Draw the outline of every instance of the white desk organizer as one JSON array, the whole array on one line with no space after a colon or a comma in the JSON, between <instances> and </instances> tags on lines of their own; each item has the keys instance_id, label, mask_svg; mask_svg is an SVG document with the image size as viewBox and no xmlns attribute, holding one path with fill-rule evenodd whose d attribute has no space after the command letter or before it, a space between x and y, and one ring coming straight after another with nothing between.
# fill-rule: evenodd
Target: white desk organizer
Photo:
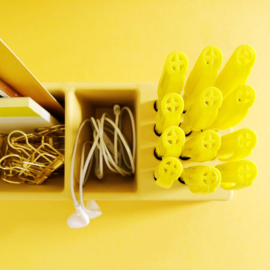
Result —
<instances>
[{"instance_id":1,"label":"white desk organizer","mask_svg":"<svg viewBox=\"0 0 270 270\"><path fill-rule=\"evenodd\" d=\"M103 179L99 181L93 173L84 188L84 198L98 200L167 200L190 201L225 200L232 198L233 192L218 188L215 193L202 195L191 193L186 185L175 182L172 188L168 190L156 186L153 177L154 171L159 162L154 155L154 150L157 138L154 132L155 117L156 113L153 106L157 96L157 83L49 83L41 84L1 39L0 42L0 78L19 92L23 96L30 96L60 121L65 117L65 170L64 175L56 175L50 178L42 185L31 185L27 184L17 185L0 181L0 199L23 200L71 200L70 185L70 175L71 159L75 138L79 125L83 120L92 116L99 117L103 111L110 112L114 104L125 105L131 107L135 116L137 132L136 174L132 177L124 177L105 170ZM91 132L90 128L84 130L79 145L79 150L83 141L90 136ZM193 164L188 161L182 161L183 168ZM127 131L129 128L129 121L126 121ZM65 111L55 100L65 107ZM78 186L75 182L75 190L78 191ZM207 163L214 165L215 161ZM78 158L81 152L78 151ZM125 117L123 123L125 127ZM53 95L51 96L46 89Z\"/></svg>"},{"instance_id":2,"label":"white desk organizer","mask_svg":"<svg viewBox=\"0 0 270 270\"><path fill-rule=\"evenodd\" d=\"M157 138L154 132L155 116L156 113L153 107L154 102L156 99L157 83L45 83L44 85L49 91L60 103L65 104L65 126L66 124L65 153L66 158L65 165L65 176L55 176L49 179L43 184L38 186L34 185L13 185L0 181L0 199L51 200L66 200L71 199L70 190L70 172L71 158L75 137L81 121L91 116L98 117L105 109L108 113L112 108L114 104L126 105L132 108L136 120L137 134L137 148L136 173L134 177L123 177L119 174L115 174L109 171L105 171L103 180L98 180L93 174L90 178L84 188L84 195L85 199L103 200L167 200L190 201L228 200L232 198L233 192L218 188L215 193L209 194L194 194L189 191L188 187L177 182L174 183L172 188L168 190L159 187L155 185L153 175L155 169L159 162L153 154ZM85 129L80 143L79 147L86 137L90 136L91 130ZM184 167L194 165L190 161L181 161ZM210 165L216 162L209 162L204 164ZM79 187L75 183L77 192Z\"/></svg>"}]
</instances>

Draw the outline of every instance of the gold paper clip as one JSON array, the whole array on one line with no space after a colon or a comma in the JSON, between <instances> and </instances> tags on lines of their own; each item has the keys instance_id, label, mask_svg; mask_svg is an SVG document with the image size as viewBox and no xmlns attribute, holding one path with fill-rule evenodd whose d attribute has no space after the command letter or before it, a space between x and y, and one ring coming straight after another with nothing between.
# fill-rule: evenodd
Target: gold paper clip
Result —
<instances>
[{"instance_id":1,"label":"gold paper clip","mask_svg":"<svg viewBox=\"0 0 270 270\"><path fill-rule=\"evenodd\" d=\"M6 137L4 136L0 137L1 141L1 153L5 155L0 159L1 179L9 183L18 184L28 182L26 183L40 184L44 182L49 176L64 164L64 131L65 129L64 125L58 125L50 128L35 129L36 133L26 134L21 131L13 131Z\"/></svg>"}]
</instances>

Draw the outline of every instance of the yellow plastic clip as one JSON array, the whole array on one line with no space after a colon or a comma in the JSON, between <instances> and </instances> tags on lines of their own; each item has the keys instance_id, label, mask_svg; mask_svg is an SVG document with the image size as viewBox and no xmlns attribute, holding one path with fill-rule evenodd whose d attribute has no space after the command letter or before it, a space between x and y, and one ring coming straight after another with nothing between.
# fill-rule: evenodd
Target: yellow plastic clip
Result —
<instances>
[{"instance_id":1,"label":"yellow plastic clip","mask_svg":"<svg viewBox=\"0 0 270 270\"><path fill-rule=\"evenodd\" d=\"M246 45L240 45L234 52L220 73L216 81L214 86L221 90L224 99L226 99L228 95L234 91L238 86L246 83L249 76L251 72L251 68L254 66L256 58L256 53L254 49L250 46Z\"/></svg>"},{"instance_id":2,"label":"yellow plastic clip","mask_svg":"<svg viewBox=\"0 0 270 270\"><path fill-rule=\"evenodd\" d=\"M159 108L160 104L160 102L163 98L166 95L170 93L176 93L180 94L182 90L185 80L185 76L187 71L188 65L188 59L186 55L184 53L175 51L177 52L173 52L167 57L163 71L159 82L157 94L158 94L157 108Z\"/></svg>"},{"instance_id":3,"label":"yellow plastic clip","mask_svg":"<svg viewBox=\"0 0 270 270\"><path fill-rule=\"evenodd\" d=\"M221 137L221 146L218 152L217 156L218 156L220 161L225 162L236 161L244 158L250 155L257 142L257 136L256 134L253 130L245 128L228 134Z\"/></svg>"},{"instance_id":4,"label":"yellow plastic clip","mask_svg":"<svg viewBox=\"0 0 270 270\"><path fill-rule=\"evenodd\" d=\"M215 81L218 75L218 72L221 66L223 56L221 51L218 47L214 46L206 46L202 51L193 69L190 74L185 86L184 91L183 100L184 98L184 110L188 110L194 99L196 97L205 89L211 86L214 86Z\"/></svg>"},{"instance_id":5,"label":"yellow plastic clip","mask_svg":"<svg viewBox=\"0 0 270 270\"><path fill-rule=\"evenodd\" d=\"M177 158L173 157L167 157L162 160L156 169L154 175L155 179L155 183L159 186L165 188L170 188L173 184L174 181L178 180L182 172L182 165L180 161Z\"/></svg>"},{"instance_id":6,"label":"yellow plastic clip","mask_svg":"<svg viewBox=\"0 0 270 270\"><path fill-rule=\"evenodd\" d=\"M156 116L156 122L155 131L159 134L160 134L167 128L171 126L179 126L179 125L181 121L181 115L183 111L184 106L182 97L178 94L174 93L166 95L163 99L162 99L160 108L157 113Z\"/></svg>"},{"instance_id":7,"label":"yellow plastic clip","mask_svg":"<svg viewBox=\"0 0 270 270\"><path fill-rule=\"evenodd\" d=\"M184 169L182 174L180 178L181 181L188 185L189 185L189 190L193 193L198 193L202 194L213 193L220 184L221 180L221 175L218 169L215 168L210 166L200 165L199 166L195 166L189 167Z\"/></svg>"},{"instance_id":8,"label":"yellow plastic clip","mask_svg":"<svg viewBox=\"0 0 270 270\"><path fill-rule=\"evenodd\" d=\"M156 145L155 154L157 158L165 157L169 157L170 156L179 158L181 154L182 150L182 146L184 145L185 139L185 135L182 129L176 126L172 126L167 128L158 139Z\"/></svg>"},{"instance_id":9,"label":"yellow plastic clip","mask_svg":"<svg viewBox=\"0 0 270 270\"><path fill-rule=\"evenodd\" d=\"M192 130L199 131L206 128L212 124L218 114L218 111L221 106L222 102L222 94L217 88L213 87L209 87L201 92L199 96L195 99L190 108L184 116L184 120L182 124L181 123L181 128L184 130L185 134L189 134Z\"/></svg>"},{"instance_id":10,"label":"yellow plastic clip","mask_svg":"<svg viewBox=\"0 0 270 270\"><path fill-rule=\"evenodd\" d=\"M257 174L257 165L252 162L248 160L240 160L242 161L237 161L225 163L216 166L216 168L220 171L222 178L220 187L227 190L236 190L244 188L252 185L255 178L256 178Z\"/></svg>"},{"instance_id":11,"label":"yellow plastic clip","mask_svg":"<svg viewBox=\"0 0 270 270\"><path fill-rule=\"evenodd\" d=\"M232 127L236 125L244 119L248 112L250 107L252 106L255 100L256 94L254 90L251 86L245 85L241 85L236 89L224 100L222 105L218 112L217 116L213 123L207 129L215 129L224 130Z\"/></svg>"},{"instance_id":12,"label":"yellow plastic clip","mask_svg":"<svg viewBox=\"0 0 270 270\"><path fill-rule=\"evenodd\" d=\"M186 142L183 147L181 157L184 160L189 159L192 161L199 162L203 162L208 161L214 159L217 155L217 151L219 150L221 143L220 135L216 132L211 130L207 131L205 131L200 133L196 135L192 138L187 141Z\"/></svg>"}]
</instances>

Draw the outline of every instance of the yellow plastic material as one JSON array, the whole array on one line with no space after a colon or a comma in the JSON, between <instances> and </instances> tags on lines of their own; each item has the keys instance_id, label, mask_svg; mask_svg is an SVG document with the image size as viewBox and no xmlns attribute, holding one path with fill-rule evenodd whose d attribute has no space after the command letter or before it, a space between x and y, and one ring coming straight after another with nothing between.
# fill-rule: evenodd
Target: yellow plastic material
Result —
<instances>
[{"instance_id":1,"label":"yellow plastic material","mask_svg":"<svg viewBox=\"0 0 270 270\"><path fill-rule=\"evenodd\" d=\"M196 135L185 143L183 147L181 157L185 158L189 157L191 161L199 162L203 162L207 161L212 160L217 156L217 152L219 149L221 144L221 140L220 136L217 132L210 130L209 131L205 131L200 133Z\"/></svg>"},{"instance_id":2,"label":"yellow plastic material","mask_svg":"<svg viewBox=\"0 0 270 270\"><path fill-rule=\"evenodd\" d=\"M167 128L171 126L179 126L179 125L181 121L181 115L183 111L184 106L182 97L178 94L174 93L166 95L166 96L162 99L159 110L156 114L156 123L155 130L158 134L162 134L163 131Z\"/></svg>"},{"instance_id":3,"label":"yellow plastic material","mask_svg":"<svg viewBox=\"0 0 270 270\"><path fill-rule=\"evenodd\" d=\"M190 108L184 116L184 120L182 124L181 123L181 128L184 130L185 134L189 134L192 131L199 131L206 128L212 124L218 114L218 111L221 106L222 102L222 94L217 88L213 87L209 87L201 92L199 96L195 99Z\"/></svg>"},{"instance_id":4,"label":"yellow plastic material","mask_svg":"<svg viewBox=\"0 0 270 270\"><path fill-rule=\"evenodd\" d=\"M200 165L198 166L192 166L184 169L180 179L185 182L185 184L189 185L189 190L193 193L197 193L204 194L211 193L215 192L217 187L220 185L221 179L221 175L219 171L215 167Z\"/></svg>"},{"instance_id":5,"label":"yellow plastic material","mask_svg":"<svg viewBox=\"0 0 270 270\"><path fill-rule=\"evenodd\" d=\"M221 137L221 146L218 152L217 156L218 156L220 161L224 162L228 162L235 161L242 159L250 155L257 142L257 137L256 133L252 130L247 128L244 128L225 135Z\"/></svg>"},{"instance_id":6,"label":"yellow plastic material","mask_svg":"<svg viewBox=\"0 0 270 270\"><path fill-rule=\"evenodd\" d=\"M180 161L177 158L173 157L167 157L162 160L156 169L154 175L155 179L155 183L159 186L163 188L169 188L173 185L174 181L178 180L182 172L182 165Z\"/></svg>"},{"instance_id":7,"label":"yellow plastic material","mask_svg":"<svg viewBox=\"0 0 270 270\"><path fill-rule=\"evenodd\" d=\"M253 104L255 100L256 94L254 90L251 86L245 85L241 85L236 89L224 100L222 105L218 112L217 116L213 123L207 129L215 129L224 130L233 127L242 121L247 114L250 108Z\"/></svg>"},{"instance_id":8,"label":"yellow plastic material","mask_svg":"<svg viewBox=\"0 0 270 270\"><path fill-rule=\"evenodd\" d=\"M184 93L183 97L184 101L184 110L189 110L190 106L196 97L205 89L211 86L214 86L215 81L218 75L218 72L221 66L223 56L221 51L218 47L214 46L206 46L202 51L195 65L188 78L184 89Z\"/></svg>"},{"instance_id":9,"label":"yellow plastic material","mask_svg":"<svg viewBox=\"0 0 270 270\"><path fill-rule=\"evenodd\" d=\"M250 46L246 45L240 45L234 52L220 73L216 81L214 86L218 88L222 93L225 100L237 87L246 83L249 76L251 72L251 68L254 66L256 58L256 53L254 49Z\"/></svg>"},{"instance_id":10,"label":"yellow plastic material","mask_svg":"<svg viewBox=\"0 0 270 270\"><path fill-rule=\"evenodd\" d=\"M44 87L62 104L65 105L65 152L66 160L64 172L60 172L39 186L31 185L12 185L0 180L0 199L5 200L71 200L70 185L70 177L71 159L74 143L78 129L82 121L92 116L99 118L104 111L113 116L113 105L118 104L125 105L130 107L134 113L136 128L136 171L135 175L124 177L118 174L112 172L105 167L104 178L100 181L92 172L88 181L84 187L84 196L85 200L91 199L98 200L127 200L192 201L203 201L207 200L211 201L220 200L226 201L232 199L232 191L220 189L217 189L215 193L200 195L191 193L187 187L176 183L170 189L166 190L156 185L153 176L155 169L160 162L154 155L154 151L156 144L158 138L154 132L156 112L152 105L156 99L156 95L158 83L91 83L87 82L81 83L44 83ZM123 127L128 141L132 142L132 134L128 132L130 129L130 119L123 114ZM80 150L83 142L92 135L92 127L90 125L83 130L79 146ZM75 166L75 180L78 180L78 170L80 157L80 153L78 150ZM192 166L191 162L187 161L182 163L183 167ZM78 193L78 185L76 181L74 185L76 193Z\"/></svg>"},{"instance_id":11,"label":"yellow plastic material","mask_svg":"<svg viewBox=\"0 0 270 270\"><path fill-rule=\"evenodd\" d=\"M185 80L185 76L187 71L188 65L188 59L186 55L184 53L176 51L177 52L172 52L167 58L165 63L161 77L159 82L157 94L158 94L157 108L159 108L160 104L160 102L163 98L166 95L170 93L176 93L180 94L182 90Z\"/></svg>"},{"instance_id":12,"label":"yellow plastic material","mask_svg":"<svg viewBox=\"0 0 270 270\"><path fill-rule=\"evenodd\" d=\"M237 161L225 163L216 166L216 168L220 171L222 178L220 187L226 190L238 190L252 185L255 178L256 178L257 174L257 165L252 162L248 160L240 160L242 161Z\"/></svg>"},{"instance_id":13,"label":"yellow plastic material","mask_svg":"<svg viewBox=\"0 0 270 270\"><path fill-rule=\"evenodd\" d=\"M158 157L180 157L182 150L182 146L184 145L185 139L185 135L182 129L176 126L172 126L172 127L167 128L157 140L155 152Z\"/></svg>"}]
</instances>

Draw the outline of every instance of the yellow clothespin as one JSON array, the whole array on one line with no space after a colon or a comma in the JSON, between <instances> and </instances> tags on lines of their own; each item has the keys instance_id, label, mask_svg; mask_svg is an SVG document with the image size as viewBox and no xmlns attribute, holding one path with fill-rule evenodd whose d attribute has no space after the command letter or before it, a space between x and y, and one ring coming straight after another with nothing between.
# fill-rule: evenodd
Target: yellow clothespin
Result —
<instances>
[{"instance_id":1,"label":"yellow clothespin","mask_svg":"<svg viewBox=\"0 0 270 270\"><path fill-rule=\"evenodd\" d=\"M208 161L214 159L217 155L217 151L219 150L221 142L220 136L217 132L210 130L209 131L205 131L200 133L196 135L185 143L182 149L181 159L185 160L189 159L192 161L199 162L203 162Z\"/></svg>"},{"instance_id":2,"label":"yellow clothespin","mask_svg":"<svg viewBox=\"0 0 270 270\"><path fill-rule=\"evenodd\" d=\"M251 86L245 85L241 85L236 89L224 100L222 105L218 112L217 116L213 123L207 129L215 129L224 130L233 127L243 120L247 114L250 108L253 104L255 100L256 94L254 90Z\"/></svg>"},{"instance_id":3,"label":"yellow clothespin","mask_svg":"<svg viewBox=\"0 0 270 270\"><path fill-rule=\"evenodd\" d=\"M182 150L182 146L184 145L185 139L185 135L182 129L176 126L171 126L166 129L158 139L156 144L155 155L158 159L161 159L161 157L168 157L170 156L179 158L181 154Z\"/></svg>"},{"instance_id":4,"label":"yellow clothespin","mask_svg":"<svg viewBox=\"0 0 270 270\"><path fill-rule=\"evenodd\" d=\"M228 95L234 91L237 87L246 83L249 76L251 72L251 68L254 66L256 58L256 53L254 49L250 46L246 45L240 45L234 52L220 73L216 81L214 86L218 88L222 93L225 100Z\"/></svg>"},{"instance_id":5,"label":"yellow clothespin","mask_svg":"<svg viewBox=\"0 0 270 270\"><path fill-rule=\"evenodd\" d=\"M176 51L177 52L173 52L167 57L159 83L158 88L157 95L158 93L158 100L156 105L157 109L160 107L160 103L164 96L170 93L176 93L180 94L182 90L183 87L188 66L188 59L187 57L184 53Z\"/></svg>"},{"instance_id":6,"label":"yellow clothespin","mask_svg":"<svg viewBox=\"0 0 270 270\"><path fill-rule=\"evenodd\" d=\"M180 182L184 183L188 185L189 185L189 190L193 193L198 193L202 194L213 193L220 184L221 180L221 175L218 169L215 168L210 166L198 165L200 166L195 166L189 167L184 169L180 178Z\"/></svg>"},{"instance_id":7,"label":"yellow clothespin","mask_svg":"<svg viewBox=\"0 0 270 270\"><path fill-rule=\"evenodd\" d=\"M191 130L198 131L204 129L211 125L215 119L218 113L219 108L221 107L222 101L222 94L217 88L213 87L209 87L201 92L197 98L194 101L184 116L184 120L182 124L181 123L181 128L184 130L185 134L190 134Z\"/></svg>"},{"instance_id":8,"label":"yellow clothespin","mask_svg":"<svg viewBox=\"0 0 270 270\"><path fill-rule=\"evenodd\" d=\"M250 129L244 128L239 130L228 134L221 137L221 146L219 150L218 149L217 157L218 155L220 161L225 162L236 161L244 158L250 155L257 142L257 137L256 133L252 130Z\"/></svg>"},{"instance_id":9,"label":"yellow clothespin","mask_svg":"<svg viewBox=\"0 0 270 270\"><path fill-rule=\"evenodd\" d=\"M179 125L181 121L181 115L183 111L184 106L182 97L179 94L173 93L165 96L162 100L160 105L161 105L156 115L156 124L155 129L156 133L160 134L167 128L171 126L179 126Z\"/></svg>"},{"instance_id":10,"label":"yellow clothespin","mask_svg":"<svg viewBox=\"0 0 270 270\"><path fill-rule=\"evenodd\" d=\"M244 188L252 185L255 178L256 178L257 174L257 167L253 162L246 160L240 160L242 161L237 161L225 163L215 166L220 172L222 177L221 183L220 187L227 190L236 190Z\"/></svg>"},{"instance_id":11,"label":"yellow clothespin","mask_svg":"<svg viewBox=\"0 0 270 270\"><path fill-rule=\"evenodd\" d=\"M165 188L170 188L173 184L174 181L178 180L182 172L182 165L180 161L177 158L173 157L167 157L162 160L156 169L154 173L155 183L159 186Z\"/></svg>"},{"instance_id":12,"label":"yellow clothespin","mask_svg":"<svg viewBox=\"0 0 270 270\"><path fill-rule=\"evenodd\" d=\"M214 46L206 46L202 51L194 67L189 76L184 89L184 93L183 97L184 101L184 111L188 111L190 106L196 97L205 89L211 86L213 86L218 75L218 72L221 66L223 56L221 51L218 47Z\"/></svg>"}]
</instances>

